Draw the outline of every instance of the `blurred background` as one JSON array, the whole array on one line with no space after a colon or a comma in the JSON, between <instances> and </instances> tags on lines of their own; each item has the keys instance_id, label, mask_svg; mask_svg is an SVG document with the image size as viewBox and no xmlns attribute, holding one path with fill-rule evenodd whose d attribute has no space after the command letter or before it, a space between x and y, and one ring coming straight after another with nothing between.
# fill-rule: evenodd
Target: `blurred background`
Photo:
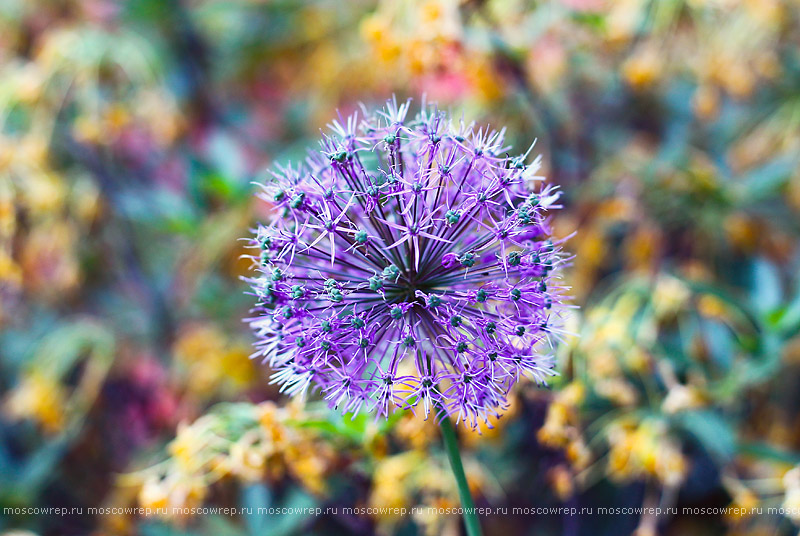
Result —
<instances>
[{"instance_id":1,"label":"blurred background","mask_svg":"<svg viewBox=\"0 0 800 536\"><path fill-rule=\"evenodd\" d=\"M559 376L548 391L521 384L508 415L481 434L460 431L468 475L479 506L507 507L509 514L483 518L485 534L590 535L797 535L800 518L800 250L800 4L795 0L353 0L0 0L0 506L4 507L0 529L10 535L458 535L458 515L343 515L343 507L451 507L459 501L435 425L401 414L384 421L339 419L313 401L303 406L284 400L268 382L269 371L250 362L251 336L242 320L252 302L239 278L249 270L239 238L270 209L251 194L268 165L300 160L335 114L391 97L427 99L469 119L504 127L519 153L537 138L547 177L564 190L565 209L555 218L559 237L578 231L565 247L576 255L567 277L579 308L567 328L578 334L559 349ZM120 507L339 507L335 515L138 515ZM512 507L644 507L694 509L680 515L511 515ZM22 514L24 506L82 508L66 515Z\"/></svg>"}]
</instances>

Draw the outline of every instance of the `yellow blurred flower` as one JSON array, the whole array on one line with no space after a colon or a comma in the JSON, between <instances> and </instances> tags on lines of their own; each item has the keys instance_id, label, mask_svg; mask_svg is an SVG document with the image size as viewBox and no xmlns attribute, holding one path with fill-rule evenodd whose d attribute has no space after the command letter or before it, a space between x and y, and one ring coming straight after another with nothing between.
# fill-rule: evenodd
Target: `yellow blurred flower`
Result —
<instances>
[{"instance_id":1,"label":"yellow blurred flower","mask_svg":"<svg viewBox=\"0 0 800 536\"><path fill-rule=\"evenodd\" d=\"M35 104L40 98L44 88L45 78L44 74L36 63L32 62L26 62L15 72L16 76L14 82L14 86L16 90L16 98L22 103L29 105Z\"/></svg>"},{"instance_id":2,"label":"yellow blurred flower","mask_svg":"<svg viewBox=\"0 0 800 536\"><path fill-rule=\"evenodd\" d=\"M46 433L53 434L61 431L66 423L67 394L63 386L54 378L40 372L34 371L24 375L18 385L10 392L3 405L3 412L12 419L30 419L39 424Z\"/></svg>"},{"instance_id":3,"label":"yellow blurred flower","mask_svg":"<svg viewBox=\"0 0 800 536\"><path fill-rule=\"evenodd\" d=\"M39 170L35 169L25 174L25 179L22 183L20 202L37 218L54 216L65 204L67 193L66 185L62 178L56 174L46 170Z\"/></svg>"},{"instance_id":4,"label":"yellow blurred flower","mask_svg":"<svg viewBox=\"0 0 800 536\"><path fill-rule=\"evenodd\" d=\"M31 169L43 170L48 168L48 145L49 141L41 132L34 132L24 137L16 143L14 153L14 161L18 164L27 166ZM29 202L38 200L35 199L29 199ZM44 199L49 200L48 195Z\"/></svg>"},{"instance_id":5,"label":"yellow blurred flower","mask_svg":"<svg viewBox=\"0 0 800 536\"><path fill-rule=\"evenodd\" d=\"M87 177L81 177L74 181L70 194L70 202L71 212L79 223L88 226L100 217L102 204L99 190L92 180Z\"/></svg>"},{"instance_id":6,"label":"yellow blurred flower","mask_svg":"<svg viewBox=\"0 0 800 536\"><path fill-rule=\"evenodd\" d=\"M393 434L412 449L423 450L433 442L438 440L439 436L439 430L434 418L423 419L420 415L416 415L408 410L400 419L393 429Z\"/></svg>"},{"instance_id":7,"label":"yellow blurred flower","mask_svg":"<svg viewBox=\"0 0 800 536\"><path fill-rule=\"evenodd\" d=\"M145 470L125 476L121 483L138 486L140 506L148 504L154 508L166 502L171 507L188 507L202 504L211 486L221 478L232 478L246 482L280 479L289 474L298 480L305 488L314 493L323 493L326 489L326 480L336 456L330 445L322 441L313 431L295 426L292 422L305 420L307 416L301 406L294 404L287 407L277 407L272 401L259 404L224 404L191 423L180 423L175 439L168 446L169 457L163 462Z\"/></svg>"},{"instance_id":8,"label":"yellow blurred flower","mask_svg":"<svg viewBox=\"0 0 800 536\"><path fill-rule=\"evenodd\" d=\"M750 510L759 506L759 500L757 495L742 485L736 489L731 502L729 506L729 510L726 514L727 521L735 524L740 523L751 516Z\"/></svg>"},{"instance_id":9,"label":"yellow blurred flower","mask_svg":"<svg viewBox=\"0 0 800 536\"><path fill-rule=\"evenodd\" d=\"M90 144L99 144L103 138L103 131L102 126L98 119L89 115L81 115L75 119L72 128L73 135L77 141Z\"/></svg>"},{"instance_id":10,"label":"yellow blurred flower","mask_svg":"<svg viewBox=\"0 0 800 536\"><path fill-rule=\"evenodd\" d=\"M582 402L585 396L585 387L580 382L574 381L562 388L554 397L548 408L543 426L537 432L537 440L544 445L552 447L565 448L573 441L577 440L580 434L577 428L578 422L578 407Z\"/></svg>"},{"instance_id":11,"label":"yellow blurred flower","mask_svg":"<svg viewBox=\"0 0 800 536\"><path fill-rule=\"evenodd\" d=\"M620 377L598 379L595 383L594 387L597 394L619 406L633 406L638 400L638 392L631 384Z\"/></svg>"},{"instance_id":12,"label":"yellow blurred flower","mask_svg":"<svg viewBox=\"0 0 800 536\"><path fill-rule=\"evenodd\" d=\"M652 302L656 318L667 318L672 316L685 306L691 296L690 288L681 280L671 276L663 275L658 278L652 293Z\"/></svg>"},{"instance_id":13,"label":"yellow blurred flower","mask_svg":"<svg viewBox=\"0 0 800 536\"><path fill-rule=\"evenodd\" d=\"M561 389L556 396L556 399L563 404L571 407L575 407L581 404L585 400L586 394L586 388L584 384L577 380L573 380Z\"/></svg>"},{"instance_id":14,"label":"yellow blurred flower","mask_svg":"<svg viewBox=\"0 0 800 536\"><path fill-rule=\"evenodd\" d=\"M560 500L565 501L572 497L575 491L575 486L573 474L567 466L563 465L557 465L548 471L548 479L551 486Z\"/></svg>"},{"instance_id":15,"label":"yellow blurred flower","mask_svg":"<svg viewBox=\"0 0 800 536\"><path fill-rule=\"evenodd\" d=\"M0 250L0 284L7 286L17 287L21 286L23 274L21 269L10 256L10 251L7 251L5 248Z\"/></svg>"},{"instance_id":16,"label":"yellow blurred flower","mask_svg":"<svg viewBox=\"0 0 800 536\"><path fill-rule=\"evenodd\" d=\"M746 9L747 15L758 21L762 25L769 28L780 29L787 20L784 11L784 4L779 0L743 0L743 4Z\"/></svg>"},{"instance_id":17,"label":"yellow blurred flower","mask_svg":"<svg viewBox=\"0 0 800 536\"><path fill-rule=\"evenodd\" d=\"M701 407L706 403L705 398L701 392L693 386L676 384L669 387L667 394L662 403L662 411L667 414L672 414Z\"/></svg>"},{"instance_id":18,"label":"yellow blurred flower","mask_svg":"<svg viewBox=\"0 0 800 536\"><path fill-rule=\"evenodd\" d=\"M790 518L795 525L800 525L800 466L796 466L785 473L782 479L782 483L785 491L782 507L787 511Z\"/></svg>"},{"instance_id":19,"label":"yellow blurred flower","mask_svg":"<svg viewBox=\"0 0 800 536\"><path fill-rule=\"evenodd\" d=\"M731 244L740 251L750 253L754 251L758 245L761 237L761 234L757 224L752 218L743 213L738 212L729 215L723 223L726 234Z\"/></svg>"},{"instance_id":20,"label":"yellow blurred flower","mask_svg":"<svg viewBox=\"0 0 800 536\"><path fill-rule=\"evenodd\" d=\"M695 115L700 119L704 121L710 121L716 118L719 112L719 108L720 100L718 91L714 86L707 84L703 84L697 88L692 99L692 104Z\"/></svg>"},{"instance_id":21,"label":"yellow blurred flower","mask_svg":"<svg viewBox=\"0 0 800 536\"><path fill-rule=\"evenodd\" d=\"M255 482L259 480L263 477L266 465L267 457L269 453L267 444L261 442L258 433L246 433L237 441L231 446L228 459L228 467L231 473L245 481Z\"/></svg>"},{"instance_id":22,"label":"yellow blurred flower","mask_svg":"<svg viewBox=\"0 0 800 536\"><path fill-rule=\"evenodd\" d=\"M465 72L475 91L477 98L484 102L493 102L500 98L504 92L504 84L492 64L488 59L471 57L467 61L465 67Z\"/></svg>"},{"instance_id":23,"label":"yellow blurred flower","mask_svg":"<svg viewBox=\"0 0 800 536\"><path fill-rule=\"evenodd\" d=\"M169 453L184 473L191 473L200 471L207 462L205 449L208 443L209 439L207 430L203 426L195 424L191 425L184 422L179 425L176 437L168 446Z\"/></svg>"},{"instance_id":24,"label":"yellow blurred flower","mask_svg":"<svg viewBox=\"0 0 800 536\"><path fill-rule=\"evenodd\" d=\"M137 106L132 111L135 115L135 121L145 126L153 137L158 145L167 146L174 142L185 129L185 120L176 104L166 92L153 89L143 89L137 97Z\"/></svg>"},{"instance_id":25,"label":"yellow blurred flower","mask_svg":"<svg viewBox=\"0 0 800 536\"><path fill-rule=\"evenodd\" d=\"M553 401L548 408L545 420L542 426L537 432L537 440L544 445L555 447L564 447L568 442L573 429L570 425L570 410L564 405Z\"/></svg>"},{"instance_id":26,"label":"yellow blurred flower","mask_svg":"<svg viewBox=\"0 0 800 536\"><path fill-rule=\"evenodd\" d=\"M592 459L592 454L587 444L581 437L577 437L577 438L569 442L566 448L566 455L573 468L577 470L582 470L589 466Z\"/></svg>"},{"instance_id":27,"label":"yellow blurred flower","mask_svg":"<svg viewBox=\"0 0 800 536\"><path fill-rule=\"evenodd\" d=\"M661 231L656 227L652 225L640 225L627 239L625 243L625 258L628 270L630 272L651 270L657 261L661 252Z\"/></svg>"},{"instance_id":28,"label":"yellow blurred flower","mask_svg":"<svg viewBox=\"0 0 800 536\"><path fill-rule=\"evenodd\" d=\"M611 8L607 18L607 38L613 43L623 43L629 41L633 36L636 31L641 19L644 15L643 10L645 3L641 0L620 0L609 4Z\"/></svg>"},{"instance_id":29,"label":"yellow blurred flower","mask_svg":"<svg viewBox=\"0 0 800 536\"><path fill-rule=\"evenodd\" d=\"M104 112L103 121L105 128L105 134L115 137L119 135L122 130L130 123L131 119L130 113L126 106L120 103L114 102L109 105Z\"/></svg>"},{"instance_id":30,"label":"yellow blurred flower","mask_svg":"<svg viewBox=\"0 0 800 536\"><path fill-rule=\"evenodd\" d=\"M411 482L411 474L422 464L424 459L422 454L416 451L405 453L389 457L379 462L374 471L372 481L372 486L368 501L370 506L376 508L400 508L407 507L411 501L408 486ZM387 514L392 518L397 514L391 512Z\"/></svg>"},{"instance_id":31,"label":"yellow blurred flower","mask_svg":"<svg viewBox=\"0 0 800 536\"><path fill-rule=\"evenodd\" d=\"M245 342L234 341L225 336L219 327L208 323L195 323L182 327L173 348L178 366L182 368L187 381L186 386L189 391L198 395L205 395L216 392L234 392L250 385L256 377L256 369L249 357L252 349Z\"/></svg>"},{"instance_id":32,"label":"yellow blurred flower","mask_svg":"<svg viewBox=\"0 0 800 536\"><path fill-rule=\"evenodd\" d=\"M591 358L587 360L588 371L591 377L595 380L599 380L605 378L614 377L620 374L621 370L617 356L615 352L603 346L598 346L606 340L598 336L593 340L598 343L597 352ZM590 342L587 347L588 349L592 346Z\"/></svg>"},{"instance_id":33,"label":"yellow blurred flower","mask_svg":"<svg viewBox=\"0 0 800 536\"><path fill-rule=\"evenodd\" d=\"M638 373L644 373L650 369L652 361L652 357L640 346L634 346L624 353L624 360L627 370Z\"/></svg>"},{"instance_id":34,"label":"yellow blurred flower","mask_svg":"<svg viewBox=\"0 0 800 536\"><path fill-rule=\"evenodd\" d=\"M141 488L138 499L139 505L144 508L157 509L164 509L168 507L169 503L169 494L162 480L155 476L150 476L144 483Z\"/></svg>"},{"instance_id":35,"label":"yellow blurred flower","mask_svg":"<svg viewBox=\"0 0 800 536\"><path fill-rule=\"evenodd\" d=\"M685 478L687 470L685 459L680 451L679 444L667 436L663 422L647 420L637 424L630 421L617 421L606 431L610 448L608 458L608 466L609 475L612 479L624 481L637 478L652 477L669 486L675 486Z\"/></svg>"},{"instance_id":36,"label":"yellow blurred flower","mask_svg":"<svg viewBox=\"0 0 800 536\"><path fill-rule=\"evenodd\" d=\"M532 45L527 56L527 71L533 84L545 92L549 92L555 89L568 70L568 55L561 41L553 36L546 36Z\"/></svg>"},{"instance_id":37,"label":"yellow blurred flower","mask_svg":"<svg viewBox=\"0 0 800 536\"><path fill-rule=\"evenodd\" d=\"M743 58L735 56L729 51L725 51L715 50L709 58L711 63L708 67L708 73L732 96L738 98L743 99L751 95L755 87L755 76Z\"/></svg>"},{"instance_id":38,"label":"yellow blurred flower","mask_svg":"<svg viewBox=\"0 0 800 536\"><path fill-rule=\"evenodd\" d=\"M727 308L725 302L716 296L711 294L704 294L698 298L697 306L698 312L704 316L709 318L720 319L724 319L726 316Z\"/></svg>"},{"instance_id":39,"label":"yellow blurred flower","mask_svg":"<svg viewBox=\"0 0 800 536\"><path fill-rule=\"evenodd\" d=\"M285 457L288 469L293 475L301 481L306 488L315 493L321 493L325 491L326 487L325 477L328 473L335 456L329 445L319 442L314 442L306 440L294 441L286 447Z\"/></svg>"},{"instance_id":40,"label":"yellow blurred flower","mask_svg":"<svg viewBox=\"0 0 800 536\"><path fill-rule=\"evenodd\" d=\"M80 281L80 273L76 250L77 234L70 221L53 221L34 227L23 244L19 259L23 274L25 286L31 291L49 300L63 300L64 295L76 289Z\"/></svg>"},{"instance_id":41,"label":"yellow blurred flower","mask_svg":"<svg viewBox=\"0 0 800 536\"><path fill-rule=\"evenodd\" d=\"M636 52L625 61L622 66L622 74L624 78L631 87L636 90L641 90L650 87L658 80L662 73L663 69L662 54L654 47L642 48Z\"/></svg>"},{"instance_id":42,"label":"yellow blurred flower","mask_svg":"<svg viewBox=\"0 0 800 536\"><path fill-rule=\"evenodd\" d=\"M595 266L601 265L606 255L606 239L601 230L595 227L590 227L577 238L577 248L583 263Z\"/></svg>"}]
</instances>

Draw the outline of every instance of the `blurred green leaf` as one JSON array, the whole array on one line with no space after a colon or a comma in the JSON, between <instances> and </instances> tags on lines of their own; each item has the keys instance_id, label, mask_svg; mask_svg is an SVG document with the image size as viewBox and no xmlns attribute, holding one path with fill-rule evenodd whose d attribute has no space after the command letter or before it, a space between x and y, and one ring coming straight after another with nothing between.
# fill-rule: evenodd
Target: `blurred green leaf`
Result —
<instances>
[{"instance_id":1,"label":"blurred green leaf","mask_svg":"<svg viewBox=\"0 0 800 536\"><path fill-rule=\"evenodd\" d=\"M751 301L754 309L760 313L762 317L766 316L772 311L779 307L782 301L782 288L780 279L780 275L775 265L762 257L754 260L752 264L752 280Z\"/></svg>"},{"instance_id":2,"label":"blurred green leaf","mask_svg":"<svg viewBox=\"0 0 800 536\"><path fill-rule=\"evenodd\" d=\"M246 181L247 175L247 166L244 153L241 147L231 135L222 130L217 130L212 135L208 143L208 150L207 155L211 163L218 171L218 180L224 183L233 190L235 190L234 185L238 185Z\"/></svg>"},{"instance_id":3,"label":"blurred green leaf","mask_svg":"<svg viewBox=\"0 0 800 536\"><path fill-rule=\"evenodd\" d=\"M762 166L747 173L741 180L741 187L738 198L741 205L748 206L755 201L759 201L776 194L778 190L785 185L797 168L798 164L798 159L796 155L787 155L770 161Z\"/></svg>"},{"instance_id":4,"label":"blurred green leaf","mask_svg":"<svg viewBox=\"0 0 800 536\"><path fill-rule=\"evenodd\" d=\"M285 498L280 505L281 507L295 510L297 514L291 514L272 516L266 515L266 530L260 534L267 536L289 536L296 533L309 518L313 514L310 512L303 513L304 509L311 509L318 505L313 497L301 489L296 487L292 487Z\"/></svg>"},{"instance_id":5,"label":"blurred green leaf","mask_svg":"<svg viewBox=\"0 0 800 536\"><path fill-rule=\"evenodd\" d=\"M736 451L736 438L731 424L716 413L710 410L684 412L675 416L676 423L696 438L706 451L721 464L725 464L731 461Z\"/></svg>"},{"instance_id":6,"label":"blurred green leaf","mask_svg":"<svg viewBox=\"0 0 800 536\"><path fill-rule=\"evenodd\" d=\"M246 486L242 490L242 506L251 510L245 518L245 522L250 536L259 536L266 533L267 528L267 518L263 515L258 513L260 509L269 508L272 504L272 492L263 482Z\"/></svg>"},{"instance_id":7,"label":"blurred green leaf","mask_svg":"<svg viewBox=\"0 0 800 536\"><path fill-rule=\"evenodd\" d=\"M774 328L785 337L791 337L797 334L800 329L800 286L795 296L785 307L780 310L778 315L774 318Z\"/></svg>"}]
</instances>

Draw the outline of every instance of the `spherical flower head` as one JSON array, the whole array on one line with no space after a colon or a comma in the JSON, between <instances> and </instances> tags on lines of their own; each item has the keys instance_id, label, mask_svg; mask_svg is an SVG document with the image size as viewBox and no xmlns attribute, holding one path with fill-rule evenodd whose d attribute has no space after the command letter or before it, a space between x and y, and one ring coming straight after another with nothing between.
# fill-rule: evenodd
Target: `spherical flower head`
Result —
<instances>
[{"instance_id":1,"label":"spherical flower head","mask_svg":"<svg viewBox=\"0 0 800 536\"><path fill-rule=\"evenodd\" d=\"M552 239L549 218L558 205L559 192L536 175L540 159L527 164L528 154L511 157L502 132L454 121L434 106L424 106L416 118L408 119L409 102L399 105L393 99L380 111L333 122L318 151L312 154L301 168L279 168L258 195L275 207L273 222L255 229L250 243L259 275L248 280L258 301L253 318L248 319L258 339L257 354L274 369L272 380L290 395L302 396L317 390L334 408L355 414L363 410L385 416L394 409L420 409L424 414L453 415L473 427L503 412L510 389L523 374L542 384L554 371L551 353L563 310L564 288L559 283L559 272L565 261L559 241Z\"/></svg>"}]
</instances>

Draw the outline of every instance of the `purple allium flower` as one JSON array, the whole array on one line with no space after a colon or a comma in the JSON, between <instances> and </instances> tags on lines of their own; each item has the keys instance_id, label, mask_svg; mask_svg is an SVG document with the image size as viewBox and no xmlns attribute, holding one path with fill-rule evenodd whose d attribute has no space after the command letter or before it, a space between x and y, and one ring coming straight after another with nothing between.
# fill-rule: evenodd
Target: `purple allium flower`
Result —
<instances>
[{"instance_id":1,"label":"purple allium flower","mask_svg":"<svg viewBox=\"0 0 800 536\"><path fill-rule=\"evenodd\" d=\"M269 226L258 226L252 239L259 275L247 280L258 299L255 318L248 319L258 338L257 354L274 369L273 381L289 394L303 396L310 390L318 390L331 406L346 412L372 411L383 417L395 407L457 416L473 427L504 410L509 390L523 373L540 383L554 373L550 352L565 288L558 284L558 272L564 261L559 242L552 240L548 214L558 206L559 193L536 175L541 159L527 165L528 153L512 158L503 142L504 133L455 122L434 106L425 106L413 121L406 118L410 103L399 105L392 99L384 109L359 121L358 114L330 125L332 134L323 137L322 149L299 168L281 168L258 195L275 206L277 214Z\"/></svg>"}]
</instances>

